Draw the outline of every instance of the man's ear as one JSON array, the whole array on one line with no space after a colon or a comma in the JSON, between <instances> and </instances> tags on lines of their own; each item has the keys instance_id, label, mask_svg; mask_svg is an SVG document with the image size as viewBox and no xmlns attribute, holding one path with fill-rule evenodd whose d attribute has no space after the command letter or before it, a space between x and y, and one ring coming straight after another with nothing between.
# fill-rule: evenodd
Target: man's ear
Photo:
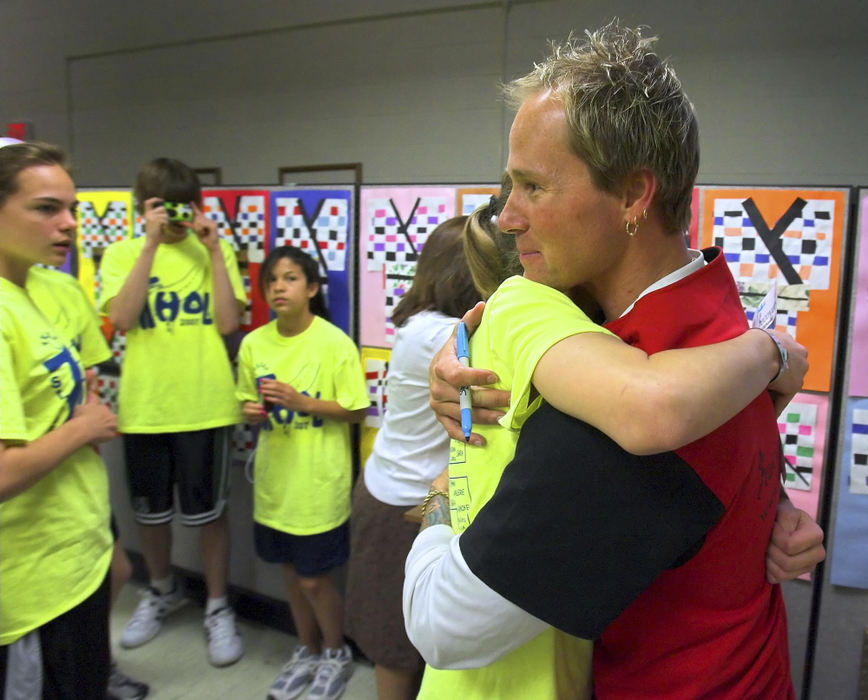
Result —
<instances>
[{"instance_id":1,"label":"man's ear","mask_svg":"<svg viewBox=\"0 0 868 700\"><path fill-rule=\"evenodd\" d=\"M646 212L651 209L657 186L656 176L650 169L640 169L630 173L625 179L623 192L624 192L625 219L630 220L634 218L644 218Z\"/></svg>"}]
</instances>

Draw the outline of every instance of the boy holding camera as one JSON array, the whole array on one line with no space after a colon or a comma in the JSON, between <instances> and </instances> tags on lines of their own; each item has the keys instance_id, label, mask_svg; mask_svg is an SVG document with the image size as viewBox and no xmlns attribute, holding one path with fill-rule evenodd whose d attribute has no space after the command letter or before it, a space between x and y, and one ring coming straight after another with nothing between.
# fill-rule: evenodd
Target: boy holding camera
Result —
<instances>
[{"instance_id":1,"label":"boy holding camera","mask_svg":"<svg viewBox=\"0 0 868 700\"><path fill-rule=\"evenodd\" d=\"M145 235L109 245L101 263L102 288L100 307L117 329L127 333L127 341L119 389L119 430L123 433L128 481L133 509L141 529L142 549L151 582L121 636L120 645L131 648L144 644L158 634L164 617L185 602L171 571L171 521L174 513L173 490L177 483L182 524L199 528L202 563L208 595L205 618L210 662L218 667L236 662L243 653L243 644L226 597L229 539L226 505L231 429L240 419L229 358L221 337L237 330L246 295L231 245L219 239L217 226L201 212L201 188L196 174L180 161L160 157L142 167L133 191L145 222Z\"/></svg>"}]
</instances>

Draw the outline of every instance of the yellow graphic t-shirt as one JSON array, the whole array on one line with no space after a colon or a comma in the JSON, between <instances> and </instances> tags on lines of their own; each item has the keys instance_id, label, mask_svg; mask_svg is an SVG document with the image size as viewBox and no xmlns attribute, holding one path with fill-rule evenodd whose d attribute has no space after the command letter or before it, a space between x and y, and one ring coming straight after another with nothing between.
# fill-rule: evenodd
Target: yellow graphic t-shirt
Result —
<instances>
[{"instance_id":1,"label":"yellow graphic t-shirt","mask_svg":"<svg viewBox=\"0 0 868 700\"><path fill-rule=\"evenodd\" d=\"M234 398L234 381L226 349L214 321L213 279L209 252L193 234L176 244L160 244L151 269L147 299L136 327L128 331L119 389L119 430L131 433L185 432L234 424L240 421L238 405ZM143 248L145 237L112 243L106 250L101 265L102 289L99 309L106 314L109 301L119 292ZM236 299L243 305L246 297L233 250L225 240L220 245Z\"/></svg>"},{"instance_id":2,"label":"yellow graphic t-shirt","mask_svg":"<svg viewBox=\"0 0 868 700\"><path fill-rule=\"evenodd\" d=\"M111 358L111 351L101 330L99 318L77 279L70 275L56 270L34 267L30 268L25 285L25 289L33 302L64 341L78 351L83 366L87 368L105 361Z\"/></svg>"},{"instance_id":3,"label":"yellow graphic t-shirt","mask_svg":"<svg viewBox=\"0 0 868 700\"><path fill-rule=\"evenodd\" d=\"M112 552L107 479L104 465L92 446L83 446L25 491L0 504L0 646L9 644L81 603L99 587L107 572ZM0 437L7 446L34 441L69 419L75 407L85 399L84 373L76 349L68 346L20 287L0 277Z\"/></svg>"},{"instance_id":4,"label":"yellow graphic t-shirt","mask_svg":"<svg viewBox=\"0 0 868 700\"><path fill-rule=\"evenodd\" d=\"M511 391L510 407L498 426L475 425L473 430L486 438L486 447L479 448L452 440L450 451L449 480L451 521L455 532L461 533L493 494L504 469L513 458L520 428L542 401L532 387L532 377L537 364L546 351L561 340L575 334L589 332L610 333L590 320L568 297L552 288L517 276L505 281L487 301L481 324L470 339L471 365L493 370L501 380L494 388ZM591 643L549 628L534 639L494 663L482 668L452 671L426 667L419 698L463 697L470 698L560 699L586 696L590 667Z\"/></svg>"},{"instance_id":5,"label":"yellow graphic t-shirt","mask_svg":"<svg viewBox=\"0 0 868 700\"><path fill-rule=\"evenodd\" d=\"M340 526L350 516L351 461L349 424L292 411L275 404L268 417L272 430L260 430L255 460L254 519L263 525L295 535L317 534ZM310 326L297 336L285 337L278 333L275 320L244 337L240 350L236 397L240 401L259 401L256 381L267 378L290 384L298 391L325 401L335 401L348 411L366 408L369 401L358 349L344 331L316 316Z\"/></svg>"}]
</instances>

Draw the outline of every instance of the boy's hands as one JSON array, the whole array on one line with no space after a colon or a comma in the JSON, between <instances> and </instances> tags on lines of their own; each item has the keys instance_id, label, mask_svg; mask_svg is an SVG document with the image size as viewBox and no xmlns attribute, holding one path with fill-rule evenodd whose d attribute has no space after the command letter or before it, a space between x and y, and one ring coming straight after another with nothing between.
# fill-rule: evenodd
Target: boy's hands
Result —
<instances>
[{"instance_id":1,"label":"boy's hands","mask_svg":"<svg viewBox=\"0 0 868 700\"><path fill-rule=\"evenodd\" d=\"M219 251L219 236L217 224L212 220L206 216L195 202L190 202L194 212L194 219L190 226L202 244L212 253Z\"/></svg>"},{"instance_id":2,"label":"boy's hands","mask_svg":"<svg viewBox=\"0 0 868 700\"><path fill-rule=\"evenodd\" d=\"M143 216L145 220L145 231L146 243L152 246L157 246L162 242L163 238L162 234L165 227L169 225L168 215L164 205L164 200L159 197L152 197L145 201L143 207Z\"/></svg>"}]
</instances>

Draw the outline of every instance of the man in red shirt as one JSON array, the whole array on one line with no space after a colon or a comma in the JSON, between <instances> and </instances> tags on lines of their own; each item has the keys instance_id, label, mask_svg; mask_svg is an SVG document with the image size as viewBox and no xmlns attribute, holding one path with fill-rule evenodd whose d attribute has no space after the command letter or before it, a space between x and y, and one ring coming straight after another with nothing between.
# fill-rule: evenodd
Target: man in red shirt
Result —
<instances>
[{"instance_id":1,"label":"man in red shirt","mask_svg":"<svg viewBox=\"0 0 868 700\"><path fill-rule=\"evenodd\" d=\"M594 691L599 698L792 697L785 612L779 587L767 579L766 558L777 515L781 541L799 525L809 567L823 557L819 529L788 506L779 507L781 451L772 400L764 394L717 431L674 452L646 457L631 456L594 428L544 405L523 426L513 462L506 468L496 494L456 540L448 528L430 527L419 536L408 559L404 598L407 629L430 663L447 669L485 665L537 635L547 624L594 641ZM693 109L672 69L651 50L653 40L613 22L581 42L569 41L530 73L507 86L507 95L519 109L510 134L508 173L513 186L497 224L514 237L526 278L562 289L580 287L598 302L612 332L649 353L716 342L742 333L747 327L734 281L719 250L689 251L684 241L699 158L698 129ZM465 385L486 383L478 374L454 372L451 379ZM478 652L461 646L471 628ZM768 577L780 574L773 563Z\"/></svg>"}]
</instances>

